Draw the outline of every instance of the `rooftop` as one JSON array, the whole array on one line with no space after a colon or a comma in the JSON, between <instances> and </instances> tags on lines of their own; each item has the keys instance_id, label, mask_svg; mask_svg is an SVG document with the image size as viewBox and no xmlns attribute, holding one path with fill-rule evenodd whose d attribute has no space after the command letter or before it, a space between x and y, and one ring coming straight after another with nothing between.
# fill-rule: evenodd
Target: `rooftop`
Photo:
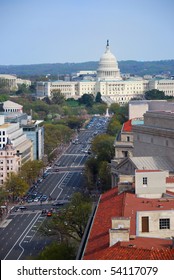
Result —
<instances>
[{"instance_id":1,"label":"rooftop","mask_svg":"<svg viewBox=\"0 0 174 280\"><path fill-rule=\"evenodd\" d=\"M129 120L123 124L122 132L132 132L132 125L140 125L144 124L144 120L142 119L133 119Z\"/></svg>"},{"instance_id":2,"label":"rooftop","mask_svg":"<svg viewBox=\"0 0 174 280\"><path fill-rule=\"evenodd\" d=\"M169 210L174 208L174 196L169 199L151 199L137 198L134 194L125 192L118 195L118 188L113 188L105 193L101 196L97 210L94 219L87 243L83 259L129 259L174 259L174 249L170 249L171 247L172 241L167 239L135 237L136 232L136 215L137 211L155 211L159 209L159 205L163 207L163 210ZM131 217L130 230L130 236L133 236L136 238L127 242L117 242L114 246L109 247L109 229L111 229L111 219L116 216L127 217Z\"/></svg>"}]
</instances>

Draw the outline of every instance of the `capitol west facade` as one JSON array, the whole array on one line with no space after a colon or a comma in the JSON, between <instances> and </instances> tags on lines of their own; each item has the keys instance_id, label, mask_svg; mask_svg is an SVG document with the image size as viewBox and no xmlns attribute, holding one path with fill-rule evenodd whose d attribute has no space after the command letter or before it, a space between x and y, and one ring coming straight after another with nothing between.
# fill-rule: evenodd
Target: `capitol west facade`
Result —
<instances>
[{"instance_id":1,"label":"capitol west facade","mask_svg":"<svg viewBox=\"0 0 174 280\"><path fill-rule=\"evenodd\" d=\"M80 98L84 94L91 94L95 96L100 91L103 100L109 104L115 102L121 105L129 102L133 98L142 97L145 92L152 89L156 89L163 90L167 96L168 95L174 96L174 80L167 79L157 80L153 79L151 80L147 80L140 77L136 78L122 79L116 58L111 52L109 45L109 41L107 41L106 49L104 53L101 57L98 65L97 74L95 79L84 79L80 81L61 81L37 82L37 98L52 97L54 91L60 90L61 94L63 94L65 98L72 98L76 99Z\"/></svg>"}]
</instances>

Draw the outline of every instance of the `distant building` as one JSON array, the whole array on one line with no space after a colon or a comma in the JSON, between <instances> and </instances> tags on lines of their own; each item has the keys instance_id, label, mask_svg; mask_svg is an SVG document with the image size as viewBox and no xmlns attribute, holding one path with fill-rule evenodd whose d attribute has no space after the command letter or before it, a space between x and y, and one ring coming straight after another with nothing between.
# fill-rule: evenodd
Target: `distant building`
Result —
<instances>
[{"instance_id":1,"label":"distant building","mask_svg":"<svg viewBox=\"0 0 174 280\"><path fill-rule=\"evenodd\" d=\"M134 137L134 145L133 156L155 156L168 157L173 163L174 155L174 113L170 111L149 111L144 114L144 124L140 125L133 125L132 129Z\"/></svg>"},{"instance_id":2,"label":"distant building","mask_svg":"<svg viewBox=\"0 0 174 280\"><path fill-rule=\"evenodd\" d=\"M135 125L140 125L144 123L143 119L131 119L133 120L128 120L128 121L124 123L121 130L116 137L116 139L114 143L115 153L115 155L114 160L118 162L118 163L124 158L133 156L133 137L132 126Z\"/></svg>"},{"instance_id":3,"label":"distant building","mask_svg":"<svg viewBox=\"0 0 174 280\"><path fill-rule=\"evenodd\" d=\"M17 173L20 169L21 164L21 160L20 156L17 152L17 151L14 147L9 139L7 137L7 141L3 149L0 149L0 186L3 185L3 184L10 175L10 173Z\"/></svg>"},{"instance_id":4,"label":"distant building","mask_svg":"<svg viewBox=\"0 0 174 280\"><path fill-rule=\"evenodd\" d=\"M35 121L31 119L31 116L29 116L25 113L23 113L23 106L14 102L8 101L6 101L1 104L0 105L0 115L4 116L5 123L19 123L21 128L22 128L23 132L27 137L27 138L31 140L33 145L33 159L36 160L41 160L44 156L44 129L43 122L44 121L40 120Z\"/></svg>"},{"instance_id":5,"label":"distant building","mask_svg":"<svg viewBox=\"0 0 174 280\"><path fill-rule=\"evenodd\" d=\"M1 179L0 184L2 185L8 174L11 170L11 172L16 171L16 169L20 170L21 165L22 165L29 160L33 160L33 147L32 143L26 136L23 132L22 128L20 128L19 123L5 123L4 120L4 116L0 115L0 148L1 160L2 164L0 168L1 168ZM8 154L11 158L7 160L10 160L11 165L10 169L6 168L5 167L4 163L7 159ZM16 160L18 162L18 166L16 162Z\"/></svg>"},{"instance_id":6,"label":"distant building","mask_svg":"<svg viewBox=\"0 0 174 280\"><path fill-rule=\"evenodd\" d=\"M9 101L5 101L1 104L3 105L4 112L9 114L10 113L14 113L12 114L17 113L22 113L23 111L23 106L14 102L7 100Z\"/></svg>"},{"instance_id":7,"label":"distant building","mask_svg":"<svg viewBox=\"0 0 174 280\"><path fill-rule=\"evenodd\" d=\"M4 74L0 74L0 82L4 84L2 85L4 85L8 86L10 90L16 90L18 89L17 84L17 77L13 75Z\"/></svg>"},{"instance_id":8,"label":"distant building","mask_svg":"<svg viewBox=\"0 0 174 280\"><path fill-rule=\"evenodd\" d=\"M97 71L81 71L77 73L73 81L60 81L37 82L36 90L37 98L42 98L47 97L51 98L55 90L60 90L61 94L66 98L72 98L77 99L84 94L91 94L95 96L100 91L103 100L108 103L108 105L114 102L118 103L121 105L129 102L131 99L136 98L142 99L145 92L151 89L156 89L163 90L166 95L174 96L174 80L166 79L157 79L159 80L150 79L150 76L146 76L147 80L140 77L132 77L129 75L121 75L116 58L110 51L109 41L107 41L106 49L104 53L101 57L99 62Z\"/></svg>"},{"instance_id":9,"label":"distant building","mask_svg":"<svg viewBox=\"0 0 174 280\"><path fill-rule=\"evenodd\" d=\"M15 90L15 92L18 88L18 85L25 84L26 86L30 86L31 85L31 81L29 80L25 80L17 78L16 75L2 74L0 74L0 82L1 82L5 85L7 85L10 89L11 90Z\"/></svg>"},{"instance_id":10,"label":"distant building","mask_svg":"<svg viewBox=\"0 0 174 280\"><path fill-rule=\"evenodd\" d=\"M145 113L148 111L174 111L174 102L169 102L166 100L131 100L133 101L129 101L129 119L139 118L143 118Z\"/></svg>"},{"instance_id":11,"label":"distant building","mask_svg":"<svg viewBox=\"0 0 174 280\"><path fill-rule=\"evenodd\" d=\"M23 130L24 134L26 134L27 138L31 140L33 144L33 159L36 160L42 160L44 156L44 130L43 121L34 121L30 120L32 121L23 121L21 122L21 126Z\"/></svg>"}]
</instances>

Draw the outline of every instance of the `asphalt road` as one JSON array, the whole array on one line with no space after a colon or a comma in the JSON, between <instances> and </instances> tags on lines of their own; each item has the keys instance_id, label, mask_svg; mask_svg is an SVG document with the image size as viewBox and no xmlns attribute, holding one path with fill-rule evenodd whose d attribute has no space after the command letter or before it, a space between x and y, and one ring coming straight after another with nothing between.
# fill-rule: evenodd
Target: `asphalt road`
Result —
<instances>
[{"instance_id":1,"label":"asphalt road","mask_svg":"<svg viewBox=\"0 0 174 280\"><path fill-rule=\"evenodd\" d=\"M42 237L39 231L39 228L45 219L49 219L50 218L42 214L43 209L49 209L53 208L52 204L54 200L70 200L73 193L82 190L84 185L84 179L83 172L84 164L89 155L88 154L92 139L96 135L104 132L107 125L106 118L96 118L91 123L87 130L82 130L77 134L78 144L71 144L56 161L52 167L51 167L49 175L38 184L37 191L45 195L51 199L41 203L40 201L37 202L25 203L26 210L21 210L15 211L15 207L11 212L7 219L0 223L0 259L8 260L29 259L36 255L50 242L50 238ZM55 211L60 210L58 206Z\"/></svg>"}]
</instances>

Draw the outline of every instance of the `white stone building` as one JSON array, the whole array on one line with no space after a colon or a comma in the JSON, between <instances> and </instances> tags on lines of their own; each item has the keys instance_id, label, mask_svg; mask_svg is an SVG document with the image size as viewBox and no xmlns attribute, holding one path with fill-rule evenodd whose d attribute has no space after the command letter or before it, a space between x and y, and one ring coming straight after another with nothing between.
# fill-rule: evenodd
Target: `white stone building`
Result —
<instances>
[{"instance_id":1,"label":"white stone building","mask_svg":"<svg viewBox=\"0 0 174 280\"><path fill-rule=\"evenodd\" d=\"M1 172L0 175L1 179L0 181L0 185L2 185L8 175L10 171L13 172L17 172L24 163L30 160L33 160L33 145L31 140L29 140L23 132L23 131L22 127L21 129L19 123L5 123L4 120L4 116L0 114L0 149L1 161L0 168ZM10 161L11 165L8 170L8 162L6 161ZM8 148L7 150L7 144L9 144L10 142L10 149Z\"/></svg>"},{"instance_id":2,"label":"white stone building","mask_svg":"<svg viewBox=\"0 0 174 280\"><path fill-rule=\"evenodd\" d=\"M84 79L79 81L61 81L37 82L36 91L38 98L50 97L51 99L54 90L60 90L61 94L66 98L72 98L77 99L84 94L91 94L95 96L99 91L102 97L105 102L111 103L115 102L120 104L124 104L129 102L133 98L142 98L144 93L149 90L154 88L165 91L165 94L174 96L174 80L154 80L144 79L140 77L132 78L127 78L123 80L120 74L117 61L114 55L110 52L109 41L107 41L106 49L104 53L101 57L98 66L96 79L93 78L89 80Z\"/></svg>"},{"instance_id":3,"label":"white stone building","mask_svg":"<svg viewBox=\"0 0 174 280\"><path fill-rule=\"evenodd\" d=\"M15 90L15 92L18 88L18 85L25 84L27 87L31 85L31 81L29 80L25 80L18 78L14 75L4 74L0 74L0 82L1 82L5 85L7 85L10 89L11 90Z\"/></svg>"}]
</instances>

